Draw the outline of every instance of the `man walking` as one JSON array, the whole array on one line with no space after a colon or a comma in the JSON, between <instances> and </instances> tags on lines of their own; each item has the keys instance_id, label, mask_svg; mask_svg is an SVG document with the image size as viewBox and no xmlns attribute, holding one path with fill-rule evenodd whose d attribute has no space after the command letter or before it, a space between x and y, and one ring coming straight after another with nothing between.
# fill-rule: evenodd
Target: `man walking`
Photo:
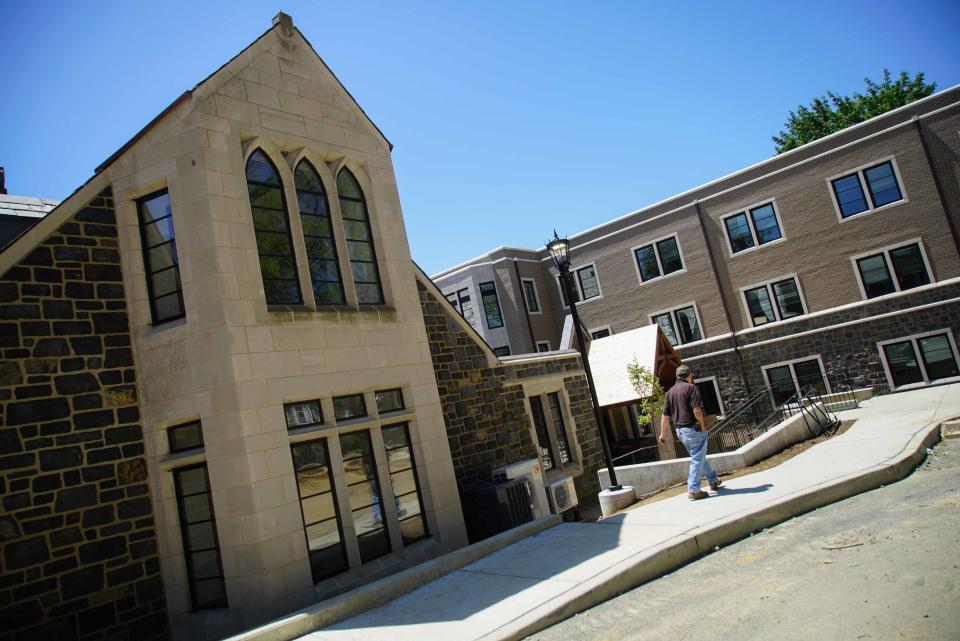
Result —
<instances>
[{"instance_id":1,"label":"man walking","mask_svg":"<svg viewBox=\"0 0 960 641\"><path fill-rule=\"evenodd\" d=\"M712 491L716 491L721 485L719 478L706 460L708 434L705 428L701 397L698 389L693 383L694 377L688 365L680 365L676 371L676 384L667 392L662 414L659 442L666 443L670 429L671 418L677 430L678 437L690 454L690 465L688 479L688 495L690 500L698 500L708 497L707 493L700 490L701 480L701 473L705 475Z\"/></svg>"}]
</instances>

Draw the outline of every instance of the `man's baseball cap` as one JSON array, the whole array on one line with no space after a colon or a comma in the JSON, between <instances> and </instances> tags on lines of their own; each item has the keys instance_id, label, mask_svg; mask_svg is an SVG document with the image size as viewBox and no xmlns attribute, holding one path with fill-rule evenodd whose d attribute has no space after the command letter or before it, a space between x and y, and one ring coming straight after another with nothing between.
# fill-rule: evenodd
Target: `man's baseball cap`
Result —
<instances>
[{"instance_id":1,"label":"man's baseball cap","mask_svg":"<svg viewBox=\"0 0 960 641\"><path fill-rule=\"evenodd\" d=\"M691 372L690 367L682 363L676 370L676 377L679 379L686 379Z\"/></svg>"}]
</instances>

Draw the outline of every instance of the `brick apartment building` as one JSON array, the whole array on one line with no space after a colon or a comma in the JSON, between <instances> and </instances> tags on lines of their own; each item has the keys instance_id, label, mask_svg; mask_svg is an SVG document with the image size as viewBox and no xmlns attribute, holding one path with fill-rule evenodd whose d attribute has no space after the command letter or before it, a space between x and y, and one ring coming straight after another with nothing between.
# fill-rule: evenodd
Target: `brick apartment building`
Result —
<instances>
[{"instance_id":1,"label":"brick apartment building","mask_svg":"<svg viewBox=\"0 0 960 641\"><path fill-rule=\"evenodd\" d=\"M601 450L579 355L571 351L500 360L413 263L409 251L388 142L285 14L278 14L271 29L209 77L185 93L95 171L95 175L61 203L16 197L0 200L10 210L53 208L0 253L0 639L216 639L446 553L468 543L460 496L499 466L550 457L546 482L573 483L585 501L596 500Z\"/></svg>"},{"instance_id":2,"label":"brick apartment building","mask_svg":"<svg viewBox=\"0 0 960 641\"><path fill-rule=\"evenodd\" d=\"M957 340L960 319L960 87L954 87L570 237L572 266L582 322L595 338L657 322L698 376L711 412L723 414L752 392L770 387L778 399L790 396L799 385L814 384L826 392L834 385L871 386L879 393L959 378ZM546 248L534 250L501 247L432 276L443 293L485 337L500 355L558 349L568 308ZM614 439L633 437L625 421L614 421Z\"/></svg>"}]
</instances>

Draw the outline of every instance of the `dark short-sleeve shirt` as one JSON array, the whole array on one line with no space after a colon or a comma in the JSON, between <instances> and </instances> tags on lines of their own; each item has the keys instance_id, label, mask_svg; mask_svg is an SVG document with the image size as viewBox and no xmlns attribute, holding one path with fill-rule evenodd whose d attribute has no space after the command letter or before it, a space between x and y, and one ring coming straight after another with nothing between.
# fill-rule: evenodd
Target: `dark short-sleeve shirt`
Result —
<instances>
[{"instance_id":1,"label":"dark short-sleeve shirt","mask_svg":"<svg viewBox=\"0 0 960 641\"><path fill-rule=\"evenodd\" d=\"M685 381L678 381L667 391L662 414L670 416L675 427L697 425L697 421L693 411L694 407L702 407L702 399L698 388L694 385Z\"/></svg>"}]
</instances>

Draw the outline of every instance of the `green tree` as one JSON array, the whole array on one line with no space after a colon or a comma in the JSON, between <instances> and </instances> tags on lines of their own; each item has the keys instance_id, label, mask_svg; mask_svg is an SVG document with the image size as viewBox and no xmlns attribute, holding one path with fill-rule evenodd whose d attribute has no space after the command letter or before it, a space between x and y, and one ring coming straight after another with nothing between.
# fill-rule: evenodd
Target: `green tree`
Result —
<instances>
[{"instance_id":1,"label":"green tree","mask_svg":"<svg viewBox=\"0 0 960 641\"><path fill-rule=\"evenodd\" d=\"M627 364L627 373L632 386L640 399L639 403L641 410L637 417L638 424L642 427L651 423L653 417L661 413L665 397L665 393L657 376L647 368L638 364L635 357L632 362Z\"/></svg>"},{"instance_id":2,"label":"green tree","mask_svg":"<svg viewBox=\"0 0 960 641\"><path fill-rule=\"evenodd\" d=\"M936 83L925 83L923 72L918 72L912 78L903 70L897 79L893 79L888 69L883 70L883 79L879 84L865 77L866 93L854 92L852 96L842 96L828 91L826 95L814 99L809 106L799 106L796 111L791 111L784 129L777 135L772 137L778 154L789 150L932 94L936 88Z\"/></svg>"}]
</instances>

